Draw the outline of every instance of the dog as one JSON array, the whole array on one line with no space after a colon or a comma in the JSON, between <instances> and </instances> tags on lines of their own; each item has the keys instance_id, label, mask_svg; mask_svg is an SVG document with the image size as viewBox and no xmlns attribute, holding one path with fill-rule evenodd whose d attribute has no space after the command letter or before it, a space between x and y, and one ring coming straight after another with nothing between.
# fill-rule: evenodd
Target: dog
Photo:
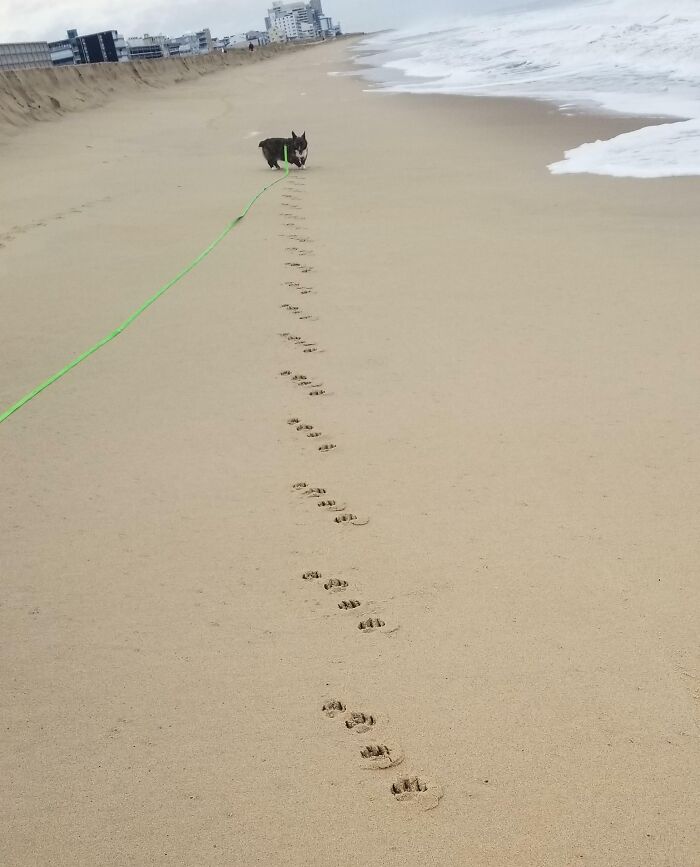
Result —
<instances>
[{"instance_id":1,"label":"dog","mask_svg":"<svg viewBox=\"0 0 700 867\"><path fill-rule=\"evenodd\" d=\"M258 146L262 149L264 158L273 170L280 169L279 160L284 161L284 148L287 147L287 158L289 163L301 169L305 168L308 152L308 143L304 132L298 137L293 130L290 138L269 138L259 142Z\"/></svg>"}]
</instances>

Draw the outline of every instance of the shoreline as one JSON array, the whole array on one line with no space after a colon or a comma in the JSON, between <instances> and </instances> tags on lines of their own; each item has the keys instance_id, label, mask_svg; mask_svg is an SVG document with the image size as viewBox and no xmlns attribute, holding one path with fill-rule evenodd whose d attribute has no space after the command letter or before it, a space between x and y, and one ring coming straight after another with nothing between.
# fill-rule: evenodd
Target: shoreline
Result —
<instances>
[{"instance_id":1,"label":"shoreline","mask_svg":"<svg viewBox=\"0 0 700 867\"><path fill-rule=\"evenodd\" d=\"M700 499L691 472L700 459L697 339L700 210L695 179L645 181L588 176L552 177L545 162L579 136L625 128L622 120L561 114L537 102L364 93L355 78L326 75L348 61L344 45L326 45L150 93L140 92L51 124L34 125L2 147L0 242L0 406L7 405L110 330L214 238L259 188L274 178L255 146L260 137L307 129L310 164L265 195L226 242L119 337L0 426L4 461L4 587L0 618L4 739L0 860L14 866L269 865L284 851L293 867L424 862L475 867L626 867L689 867L699 840L696 527ZM386 745L395 764L381 768L361 752ZM393 785L418 778L427 792L397 798Z\"/></svg>"},{"instance_id":2,"label":"shoreline","mask_svg":"<svg viewBox=\"0 0 700 867\"><path fill-rule=\"evenodd\" d=\"M695 113L679 111L673 113L652 111L641 112L628 108L612 108L605 104L611 100L609 94L589 95L585 99L572 95L556 97L544 94L524 94L490 93L486 86L481 93L478 88L453 93L420 88L427 79L388 69L387 65L367 63L367 57L391 54L390 50L370 49L355 54L348 62L348 75L357 74L368 83L368 92L375 90L381 93L400 95L459 97L482 99L523 99L554 107L565 116L580 114L588 116L636 120L636 126L610 139L583 142L563 154L561 159L548 166L553 174L596 174L610 177L648 179L670 177L683 177L690 178L700 176L700 164L691 152L687 162L683 167L670 170L666 164L669 157L665 151L657 159L656 168L649 168L649 141L656 143L658 136L653 131L653 127L683 125L685 135L698 133L700 126L697 107ZM681 148L682 142L675 141L675 148ZM364 71L353 73L352 68L359 68ZM624 146L619 139L624 136Z\"/></svg>"}]
</instances>

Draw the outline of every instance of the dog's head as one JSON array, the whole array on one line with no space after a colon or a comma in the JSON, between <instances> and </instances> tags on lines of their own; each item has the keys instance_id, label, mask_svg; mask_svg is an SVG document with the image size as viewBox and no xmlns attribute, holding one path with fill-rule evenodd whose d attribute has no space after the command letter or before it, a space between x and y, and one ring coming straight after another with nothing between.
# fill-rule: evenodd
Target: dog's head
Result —
<instances>
[{"instance_id":1,"label":"dog's head","mask_svg":"<svg viewBox=\"0 0 700 867\"><path fill-rule=\"evenodd\" d=\"M304 132L298 137L294 131L292 131L292 136L293 147L303 166L306 161L308 149L308 143Z\"/></svg>"}]
</instances>

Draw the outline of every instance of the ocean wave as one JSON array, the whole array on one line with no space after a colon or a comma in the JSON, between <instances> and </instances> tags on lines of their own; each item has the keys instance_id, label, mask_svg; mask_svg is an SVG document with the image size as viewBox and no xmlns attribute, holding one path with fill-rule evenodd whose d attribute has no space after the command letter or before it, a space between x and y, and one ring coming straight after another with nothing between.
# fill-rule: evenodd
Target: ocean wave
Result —
<instances>
[{"instance_id":1,"label":"ocean wave","mask_svg":"<svg viewBox=\"0 0 700 867\"><path fill-rule=\"evenodd\" d=\"M583 172L639 177L700 174L700 6L699 0L674 0L672 11L662 0L587 0L558 6L517 9L468 18L424 32L401 30L377 35L363 42L361 62L381 67L384 80L375 87L396 92L435 93L526 97L547 100L562 106L598 107L616 113L680 120L646 128L603 142L588 143L566 153L564 160L549 167L554 173Z\"/></svg>"}]
</instances>

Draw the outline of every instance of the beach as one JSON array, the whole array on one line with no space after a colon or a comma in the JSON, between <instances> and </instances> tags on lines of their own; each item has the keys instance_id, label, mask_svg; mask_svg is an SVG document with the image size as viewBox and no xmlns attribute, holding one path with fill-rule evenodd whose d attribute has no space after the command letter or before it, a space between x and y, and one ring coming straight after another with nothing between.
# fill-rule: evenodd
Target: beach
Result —
<instances>
[{"instance_id":1,"label":"beach","mask_svg":"<svg viewBox=\"0 0 700 867\"><path fill-rule=\"evenodd\" d=\"M3 492L0 625L3 721L0 863L11 865L347 865L419 863L476 867L696 867L700 845L700 683L696 465L700 459L698 365L700 179L643 180L548 173L566 149L637 128L635 118L560 113L554 106L523 100L370 93L352 70L345 40L163 87L111 94L109 104L12 131L0 144L0 412L109 332L206 248L264 185L276 180L256 146L263 137L307 131L309 163L268 190L217 249L116 338L0 425Z\"/></svg>"}]
</instances>

